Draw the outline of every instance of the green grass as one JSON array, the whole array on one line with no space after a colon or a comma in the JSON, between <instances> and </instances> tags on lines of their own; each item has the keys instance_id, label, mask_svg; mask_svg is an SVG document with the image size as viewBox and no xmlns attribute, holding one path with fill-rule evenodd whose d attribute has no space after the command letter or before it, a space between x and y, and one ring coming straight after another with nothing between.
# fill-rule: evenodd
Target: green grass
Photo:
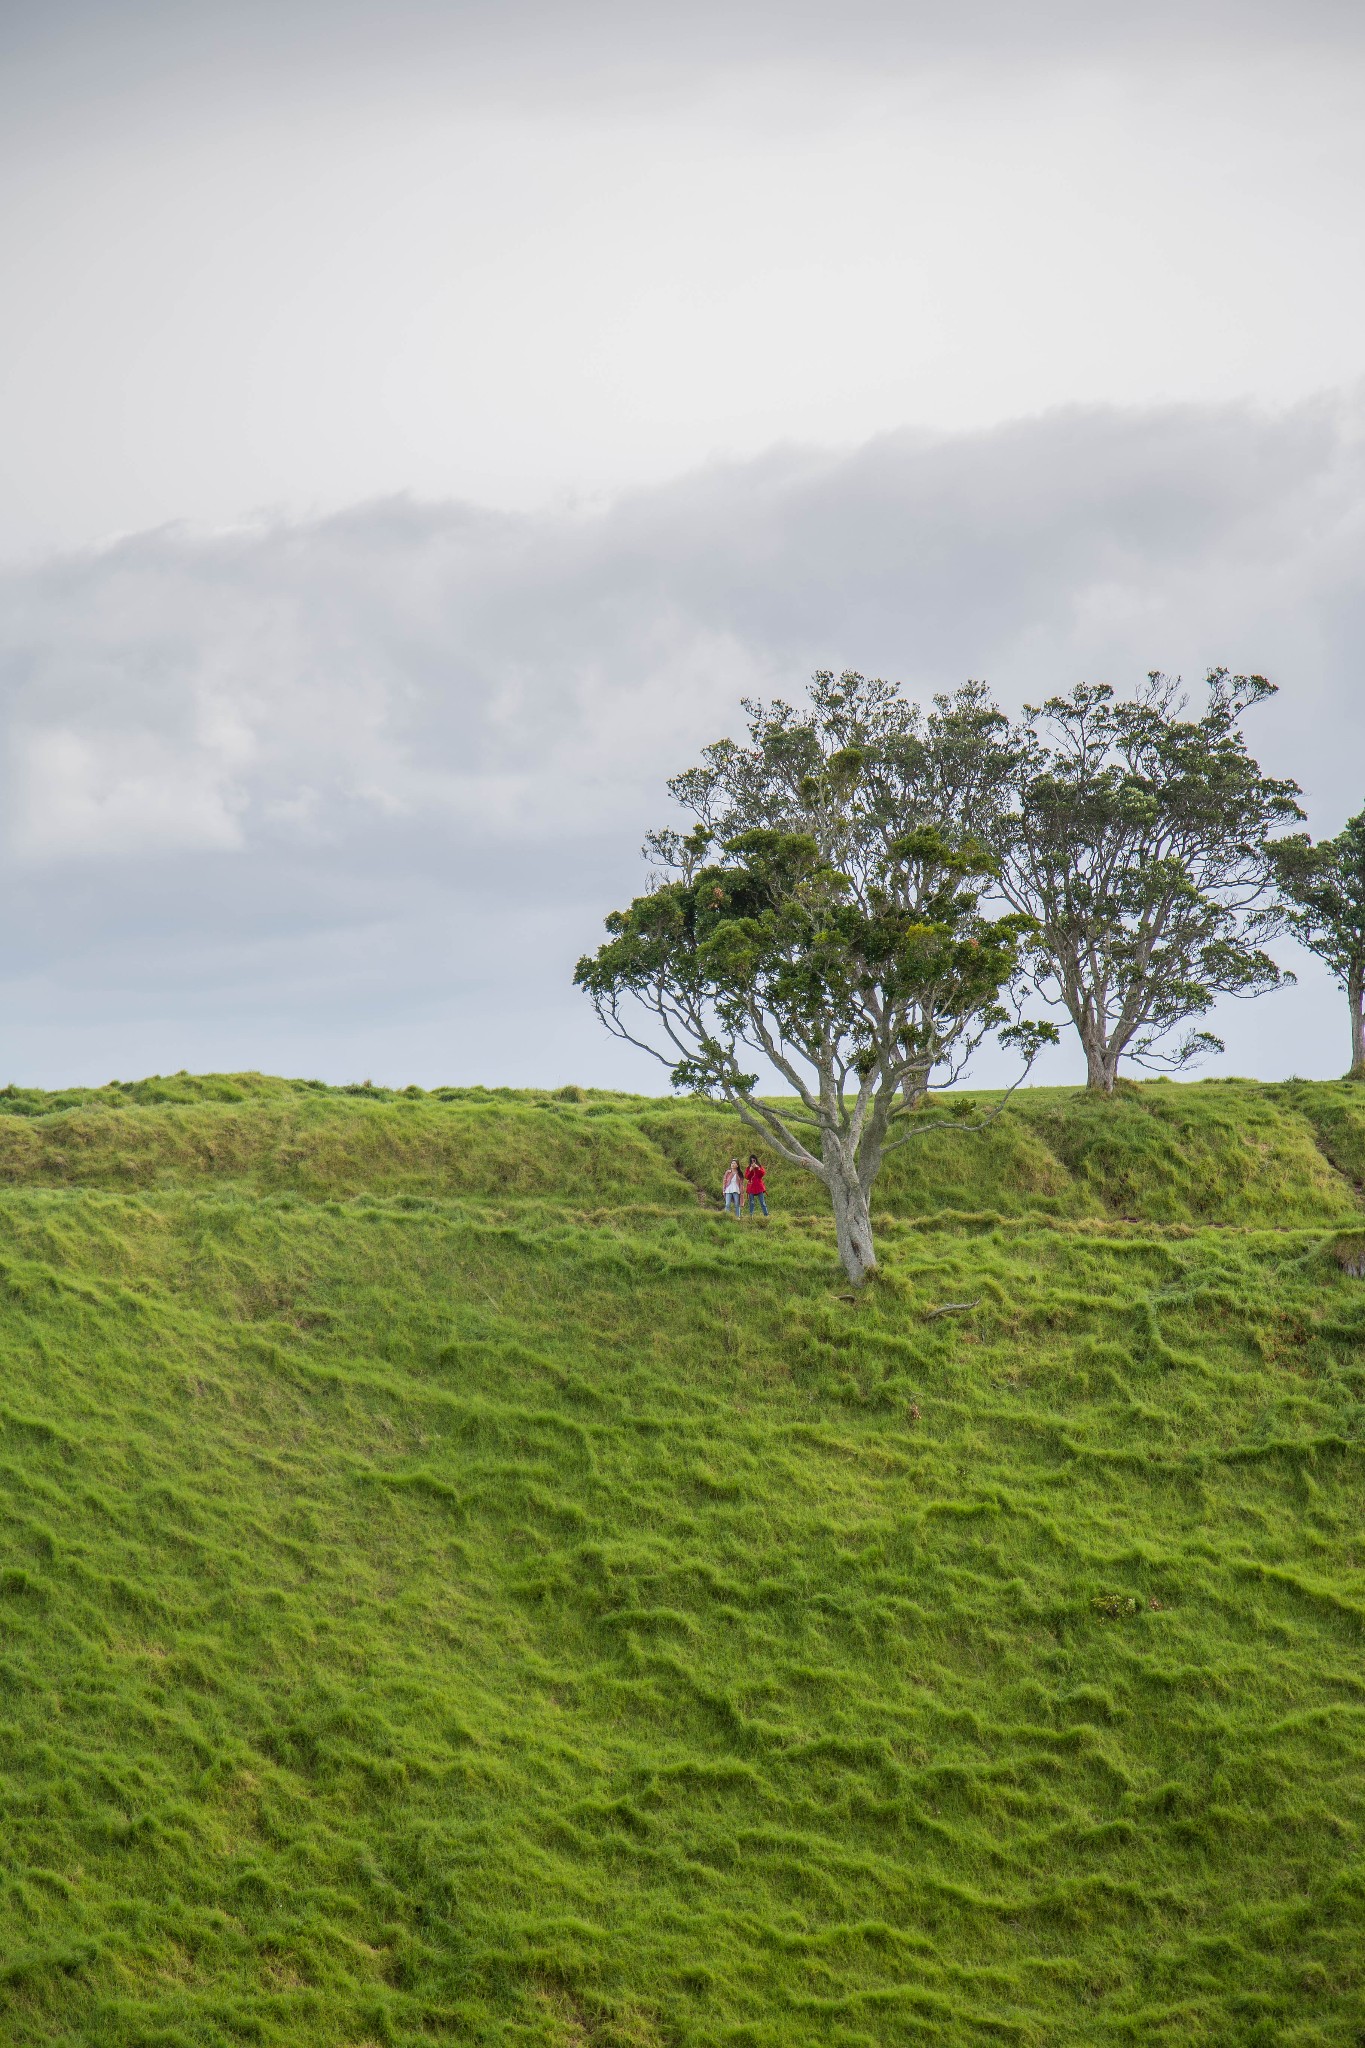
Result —
<instances>
[{"instance_id":1,"label":"green grass","mask_svg":"<svg viewBox=\"0 0 1365 2048\"><path fill-rule=\"evenodd\" d=\"M1361 1246L1365 1092L1342 1084L1154 1084L1102 1104L1043 1089L1017 1100L985 1136L934 1135L900 1155L879 1192L884 1279L851 1303L812 1184L776 1168L773 1223L735 1226L715 1211L717 1165L742 1137L718 1110L588 1094L342 1092L251 1077L179 1077L126 1089L0 1095L0 1864L0 2034L7 2046L348 2048L481 2041L549 2048L938 2043L1358 2044L1365 2026L1365 1295L1337 1257Z\"/></svg>"}]
</instances>

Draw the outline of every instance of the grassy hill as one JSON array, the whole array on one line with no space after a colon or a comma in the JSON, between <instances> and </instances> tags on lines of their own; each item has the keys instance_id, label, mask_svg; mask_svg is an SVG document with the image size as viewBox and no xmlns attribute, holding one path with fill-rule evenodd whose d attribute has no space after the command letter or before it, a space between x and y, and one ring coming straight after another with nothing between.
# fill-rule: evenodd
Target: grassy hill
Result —
<instances>
[{"instance_id":1,"label":"grassy hill","mask_svg":"<svg viewBox=\"0 0 1365 2048\"><path fill-rule=\"evenodd\" d=\"M1103 1104L1051 1089L1021 1097L984 1136L934 1133L897 1158L878 1191L884 1278L851 1302L815 1186L776 1166L770 1226L718 1214L719 1165L745 1138L720 1110L585 1092L335 1090L256 1077L178 1077L105 1090L0 1094L0 2039L108 2048L371 2048L476 2041L553 2048L895 2043L1356 2044L1365 2036L1365 1288L1365 1089L1338 1084L1151 1084Z\"/></svg>"}]
</instances>

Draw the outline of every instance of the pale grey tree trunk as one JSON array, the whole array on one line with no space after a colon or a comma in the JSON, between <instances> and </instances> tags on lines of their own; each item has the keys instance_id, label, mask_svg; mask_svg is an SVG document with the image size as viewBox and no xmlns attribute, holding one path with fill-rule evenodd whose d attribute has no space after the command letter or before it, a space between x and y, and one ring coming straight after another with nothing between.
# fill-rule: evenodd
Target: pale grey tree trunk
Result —
<instances>
[{"instance_id":1,"label":"pale grey tree trunk","mask_svg":"<svg viewBox=\"0 0 1365 2048\"><path fill-rule=\"evenodd\" d=\"M855 1286L860 1286L876 1268L868 1196L849 1148L836 1134L828 1133L823 1144L823 1160L834 1216L839 1257L846 1273Z\"/></svg>"},{"instance_id":2,"label":"pale grey tree trunk","mask_svg":"<svg viewBox=\"0 0 1365 2048\"><path fill-rule=\"evenodd\" d=\"M1120 1053L1096 1034L1082 1034L1087 1063L1087 1089L1112 1096L1116 1082Z\"/></svg>"},{"instance_id":3,"label":"pale grey tree trunk","mask_svg":"<svg viewBox=\"0 0 1365 2048\"><path fill-rule=\"evenodd\" d=\"M907 1074L902 1086L902 1100L907 1108L916 1108L925 1100L928 1090L928 1078L926 1070L913 1070Z\"/></svg>"},{"instance_id":4,"label":"pale grey tree trunk","mask_svg":"<svg viewBox=\"0 0 1365 2048\"><path fill-rule=\"evenodd\" d=\"M1117 1032L1112 1035L1107 1030L1108 1020L1103 1002L1088 996L1078 966L1061 980L1062 998L1087 1058L1087 1090L1112 1096L1116 1083L1121 1050L1116 1042Z\"/></svg>"},{"instance_id":5,"label":"pale grey tree trunk","mask_svg":"<svg viewBox=\"0 0 1365 2048\"><path fill-rule=\"evenodd\" d=\"M1365 976L1353 976L1348 979L1348 999L1350 1004L1352 1049L1351 1066L1347 1079L1365 1079Z\"/></svg>"}]
</instances>

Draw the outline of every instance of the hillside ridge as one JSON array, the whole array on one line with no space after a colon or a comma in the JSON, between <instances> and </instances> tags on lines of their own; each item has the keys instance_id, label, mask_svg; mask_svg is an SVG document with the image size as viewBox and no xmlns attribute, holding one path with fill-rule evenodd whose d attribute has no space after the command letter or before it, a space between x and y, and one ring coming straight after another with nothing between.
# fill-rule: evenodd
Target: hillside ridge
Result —
<instances>
[{"instance_id":1,"label":"hillside ridge","mask_svg":"<svg viewBox=\"0 0 1365 2048\"><path fill-rule=\"evenodd\" d=\"M1339 1083L1154 1083L1100 1104L1066 1089L1020 1093L986 1134L934 1133L900 1156L881 1193L882 1276L851 1300L813 1182L774 1166L772 1221L735 1224L709 1204L736 1126L705 1105L574 1091L343 1091L253 1077L171 1077L122 1089L0 1095L0 2022L7 2048L408 2048L468 2040L535 2048L865 2048L870 2043L1266 2043L1352 2048L1365 2028L1365 1349L1364 1090Z\"/></svg>"},{"instance_id":2,"label":"hillside ridge","mask_svg":"<svg viewBox=\"0 0 1365 2048\"><path fill-rule=\"evenodd\" d=\"M324 1194L416 1193L590 1201L600 1207L691 1198L718 1209L720 1169L731 1151L749 1152L754 1135L721 1105L566 1088L553 1091L337 1087L248 1075L168 1076L99 1090L0 1090L0 1184L117 1186L190 1185L202 1180ZM1061 1087L1020 1090L985 1132L930 1131L890 1159L873 1198L886 1216L920 1213L937 1206L1121 1216L1150 1221L1302 1219L1343 1215L1360 1202L1365 1179L1365 1110L1356 1084L1219 1082L1130 1085L1109 1103ZM815 1182L764 1148L777 1203L792 1213L823 1214L824 1194ZM969 1123L997 1106L992 1091L962 1091L934 1106L926 1120Z\"/></svg>"}]
</instances>

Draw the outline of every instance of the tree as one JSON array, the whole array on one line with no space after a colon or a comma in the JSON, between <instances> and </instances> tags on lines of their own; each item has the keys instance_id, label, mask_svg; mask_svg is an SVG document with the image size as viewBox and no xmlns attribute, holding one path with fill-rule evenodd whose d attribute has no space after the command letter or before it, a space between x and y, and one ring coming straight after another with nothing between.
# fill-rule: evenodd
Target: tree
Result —
<instances>
[{"instance_id":1,"label":"tree","mask_svg":"<svg viewBox=\"0 0 1365 2048\"><path fill-rule=\"evenodd\" d=\"M1314 845L1306 833L1271 842L1269 850L1279 895L1279 921L1311 952L1325 962L1347 995L1351 1025L1351 1063L1347 1079L1365 1079L1365 814L1364 810L1349 820L1339 835Z\"/></svg>"},{"instance_id":2,"label":"tree","mask_svg":"<svg viewBox=\"0 0 1365 2048\"><path fill-rule=\"evenodd\" d=\"M1222 1041L1193 1028L1172 1045L1172 1033L1207 1012L1219 995L1252 996L1289 980L1257 944L1254 908L1269 886L1268 831L1301 816L1295 782L1266 778L1247 750L1239 724L1246 710L1275 694L1270 682L1218 669L1207 674L1203 715L1187 718L1177 682L1154 672L1134 698L1119 701L1110 686L1085 684L1026 711L1016 742L1015 805L998 830L1001 886L1008 903L1037 923L1029 948L1036 984L1045 999L1066 1009L1085 1047L1088 1087L1111 1094L1121 1059L1176 1069Z\"/></svg>"},{"instance_id":3,"label":"tree","mask_svg":"<svg viewBox=\"0 0 1365 2048\"><path fill-rule=\"evenodd\" d=\"M817 721L777 699L767 711L746 701L756 745L748 750L724 740L704 752L703 765L670 782L670 792L704 820L718 844L755 825L810 824L828 858L858 868L914 823L936 823L953 842L986 841L999 820L1015 752L1007 720L980 682L969 682L952 696L936 696L928 716L892 684L847 672L838 679L825 670L813 677L811 703ZM910 1067L901 1090L908 1107L922 1102L929 1089L929 1069ZM673 835L654 834L645 849L666 870L678 843ZM827 761L845 768L856 761L859 774L826 773Z\"/></svg>"},{"instance_id":4,"label":"tree","mask_svg":"<svg viewBox=\"0 0 1365 2048\"><path fill-rule=\"evenodd\" d=\"M951 1085L989 1031L1018 1046L1029 1063L1055 1027L1011 1020L999 997L1015 982L1029 919L1014 912L992 920L981 909L981 891L994 880L994 858L966 824L991 813L991 784L969 739L977 728L984 746L1003 722L969 691L938 703L928 719L882 681L820 673L807 710L747 703L751 746L721 740L668 789L695 821L691 830L653 833L644 848L655 867L654 887L607 920L608 941L575 972L609 1030L665 1061L675 1085L724 1099L784 1157L818 1177L830 1194L843 1269L859 1285L876 1267L868 1198L885 1156L932 1124L918 1105L927 1087ZM754 1059L780 1074L796 1101L762 1099Z\"/></svg>"}]
</instances>

